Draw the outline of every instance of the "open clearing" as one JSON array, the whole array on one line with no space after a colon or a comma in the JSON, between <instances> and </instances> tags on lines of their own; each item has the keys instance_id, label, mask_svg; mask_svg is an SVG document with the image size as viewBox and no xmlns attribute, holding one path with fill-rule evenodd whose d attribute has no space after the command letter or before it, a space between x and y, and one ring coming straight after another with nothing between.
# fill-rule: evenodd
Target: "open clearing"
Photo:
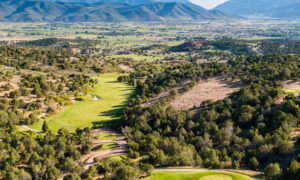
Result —
<instances>
[{"instance_id":1,"label":"open clearing","mask_svg":"<svg viewBox=\"0 0 300 180\"><path fill-rule=\"evenodd\" d=\"M198 171L157 171L153 172L151 176L143 180L171 180L169 179L176 180L253 180L252 178L242 175L234 173L218 171L207 171L203 170L203 171L196 172Z\"/></svg>"},{"instance_id":2,"label":"open clearing","mask_svg":"<svg viewBox=\"0 0 300 180\"><path fill-rule=\"evenodd\" d=\"M236 81L223 80L223 77L218 77L210 79L207 81L203 81L194 86L191 90L182 94L178 95L170 104L172 107L178 110L184 110L191 109L195 107L199 107L203 101L211 100L214 101L220 100L225 98L232 94L234 92L238 91L244 85L240 82Z\"/></svg>"},{"instance_id":3,"label":"open clearing","mask_svg":"<svg viewBox=\"0 0 300 180\"><path fill-rule=\"evenodd\" d=\"M61 112L47 119L46 120L51 130L56 131L61 128L65 128L70 131L74 131L78 128L91 127L107 127L107 126L111 127L116 121L121 113L123 108L130 96L132 96L135 90L130 86L123 83L118 82L117 79L120 75L115 73L113 74L105 74L101 75L98 79L98 83L95 87L93 92L85 96L82 101L77 101L73 104L64 108ZM41 131L41 129L43 122L38 123L28 127ZM96 100L91 97L97 97L100 98Z\"/></svg>"},{"instance_id":4,"label":"open clearing","mask_svg":"<svg viewBox=\"0 0 300 180\"><path fill-rule=\"evenodd\" d=\"M296 95L300 93L300 81L296 81L290 80L291 81L286 81L284 84L283 93L286 94L294 94Z\"/></svg>"}]
</instances>

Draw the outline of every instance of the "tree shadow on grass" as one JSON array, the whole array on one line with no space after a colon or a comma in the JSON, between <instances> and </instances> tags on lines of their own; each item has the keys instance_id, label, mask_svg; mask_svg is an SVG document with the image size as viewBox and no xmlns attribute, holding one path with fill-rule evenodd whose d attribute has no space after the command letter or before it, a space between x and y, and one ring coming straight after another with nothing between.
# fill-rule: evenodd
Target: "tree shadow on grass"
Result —
<instances>
[{"instance_id":1,"label":"tree shadow on grass","mask_svg":"<svg viewBox=\"0 0 300 180\"><path fill-rule=\"evenodd\" d=\"M107 121L103 121L93 122L93 127L96 128L111 128L117 131L120 131L122 123L120 118L123 113L124 108L126 107L130 100L140 93L139 92L137 89L136 89L129 87L130 88L126 88L123 90L121 91L127 91L132 89L133 91L124 95L122 95L128 99L123 103L120 105L113 106L111 110L106 111L99 113L99 116L104 116L108 117L113 120ZM112 81L112 83L115 83L115 81ZM116 81L117 82L119 83L120 82Z\"/></svg>"},{"instance_id":2,"label":"tree shadow on grass","mask_svg":"<svg viewBox=\"0 0 300 180\"><path fill-rule=\"evenodd\" d=\"M108 83L121 83L118 81L107 81L109 82L105 82Z\"/></svg>"},{"instance_id":3,"label":"tree shadow on grass","mask_svg":"<svg viewBox=\"0 0 300 180\"><path fill-rule=\"evenodd\" d=\"M93 127L96 128L111 128L115 130L120 130L120 125L121 127L120 120L120 116L122 115L125 105L119 105L115 106L112 106L114 107L110 110L99 113L98 117L99 116L101 116L110 117L108 118L113 120L105 121L101 121L93 122Z\"/></svg>"}]
</instances>

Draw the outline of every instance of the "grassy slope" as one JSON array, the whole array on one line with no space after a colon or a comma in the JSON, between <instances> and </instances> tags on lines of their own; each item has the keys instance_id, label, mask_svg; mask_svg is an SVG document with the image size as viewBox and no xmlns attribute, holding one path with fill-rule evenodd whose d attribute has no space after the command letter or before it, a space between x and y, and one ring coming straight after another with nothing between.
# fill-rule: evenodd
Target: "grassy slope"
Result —
<instances>
[{"instance_id":1,"label":"grassy slope","mask_svg":"<svg viewBox=\"0 0 300 180\"><path fill-rule=\"evenodd\" d=\"M208 171L204 172L155 172L149 177L144 180L170 180L168 179L177 180L253 180L252 178L238 174L233 173Z\"/></svg>"},{"instance_id":2,"label":"grassy slope","mask_svg":"<svg viewBox=\"0 0 300 180\"><path fill-rule=\"evenodd\" d=\"M74 131L78 128L97 126L112 126L116 121L118 117L122 111L122 107L133 93L133 88L123 83L119 83L117 80L119 74L105 74L100 76L98 85L95 87L94 92L91 93L92 96L96 96L100 98L99 100L94 100L88 95L84 98L85 100L81 101L77 101L72 105L64 108L63 111L51 117L46 120L51 130L57 131L59 129L63 127L70 131ZM40 123L35 124L30 127L41 131L42 122L38 122Z\"/></svg>"}]
</instances>

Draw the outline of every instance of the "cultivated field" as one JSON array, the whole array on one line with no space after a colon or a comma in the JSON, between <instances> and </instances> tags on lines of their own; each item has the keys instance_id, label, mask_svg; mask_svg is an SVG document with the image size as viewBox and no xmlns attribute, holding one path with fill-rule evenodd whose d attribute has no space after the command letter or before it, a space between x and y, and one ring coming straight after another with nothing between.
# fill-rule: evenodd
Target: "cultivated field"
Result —
<instances>
[{"instance_id":1,"label":"cultivated field","mask_svg":"<svg viewBox=\"0 0 300 180\"><path fill-rule=\"evenodd\" d=\"M202 81L195 86L190 90L189 91L177 96L170 104L173 107L178 110L184 110L191 109L194 107L198 107L200 106L202 102L209 100L215 101L223 99L227 97L234 92L238 91L242 86L243 86L241 82L225 80L222 79L222 77L217 77L215 78L210 79L207 81Z\"/></svg>"},{"instance_id":2,"label":"cultivated field","mask_svg":"<svg viewBox=\"0 0 300 180\"><path fill-rule=\"evenodd\" d=\"M56 131L61 128L65 128L70 131L74 131L78 128L97 126L97 127L110 126L115 122L122 111L122 107L126 104L126 102L133 92L133 88L130 86L123 83L119 83L117 79L120 74L102 74L98 79L99 81L92 93L85 96L82 101L75 101L75 103L70 106L65 107L61 112L47 119L46 120L51 130ZM30 126L30 128L41 130L42 122L38 123Z\"/></svg>"},{"instance_id":3,"label":"cultivated field","mask_svg":"<svg viewBox=\"0 0 300 180\"><path fill-rule=\"evenodd\" d=\"M200 172L194 171L191 172L185 171L159 171L158 172L154 172L151 176L145 179L146 180L193 180L253 180L252 178L242 175L234 173L225 172L211 171L203 171L205 172L198 171Z\"/></svg>"}]
</instances>

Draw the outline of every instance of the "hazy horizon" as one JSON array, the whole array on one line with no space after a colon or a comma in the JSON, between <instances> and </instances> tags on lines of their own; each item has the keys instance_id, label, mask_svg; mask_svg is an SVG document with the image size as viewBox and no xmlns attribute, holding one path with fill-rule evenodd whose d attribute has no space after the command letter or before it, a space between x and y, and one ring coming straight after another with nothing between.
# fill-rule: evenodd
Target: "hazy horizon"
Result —
<instances>
[{"instance_id":1,"label":"hazy horizon","mask_svg":"<svg viewBox=\"0 0 300 180\"><path fill-rule=\"evenodd\" d=\"M210 9L215 7L229 0L190 0L191 2L201 6L207 9Z\"/></svg>"}]
</instances>

